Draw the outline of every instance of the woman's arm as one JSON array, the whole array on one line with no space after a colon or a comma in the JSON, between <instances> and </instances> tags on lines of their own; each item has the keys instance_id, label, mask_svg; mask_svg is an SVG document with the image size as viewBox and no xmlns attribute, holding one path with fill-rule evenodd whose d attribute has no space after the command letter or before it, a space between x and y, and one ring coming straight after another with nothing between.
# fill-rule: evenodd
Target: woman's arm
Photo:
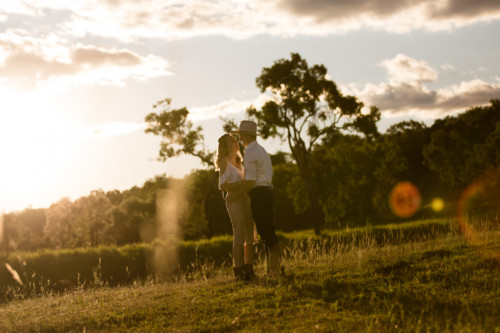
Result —
<instances>
[{"instance_id":1,"label":"woman's arm","mask_svg":"<svg viewBox=\"0 0 500 333\"><path fill-rule=\"evenodd\" d=\"M224 191L234 191L238 189L242 184L244 182L240 181L238 182L232 183L228 183L226 182L220 186L220 189Z\"/></svg>"}]
</instances>

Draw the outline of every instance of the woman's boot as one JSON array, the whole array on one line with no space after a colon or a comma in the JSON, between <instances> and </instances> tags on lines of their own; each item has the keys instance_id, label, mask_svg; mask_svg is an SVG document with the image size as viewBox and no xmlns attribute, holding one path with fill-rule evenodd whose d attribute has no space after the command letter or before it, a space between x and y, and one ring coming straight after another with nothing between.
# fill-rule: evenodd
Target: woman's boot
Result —
<instances>
[{"instance_id":1,"label":"woman's boot","mask_svg":"<svg viewBox=\"0 0 500 333\"><path fill-rule=\"evenodd\" d=\"M234 274L236 281L244 280L245 278L245 273L243 267L244 266L239 266L241 267L233 267Z\"/></svg>"},{"instance_id":2,"label":"woman's boot","mask_svg":"<svg viewBox=\"0 0 500 333\"><path fill-rule=\"evenodd\" d=\"M244 279L245 281L249 281L255 278L256 278L256 276L254 272L253 264L245 264L242 266L244 274Z\"/></svg>"}]
</instances>

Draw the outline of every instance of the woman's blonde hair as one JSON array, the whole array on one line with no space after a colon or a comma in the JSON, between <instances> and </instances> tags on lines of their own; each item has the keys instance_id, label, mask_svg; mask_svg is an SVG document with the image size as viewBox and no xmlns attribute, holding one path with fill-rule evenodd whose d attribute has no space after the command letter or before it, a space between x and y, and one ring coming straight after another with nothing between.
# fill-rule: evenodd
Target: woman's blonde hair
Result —
<instances>
[{"instance_id":1,"label":"woman's blonde hair","mask_svg":"<svg viewBox=\"0 0 500 333\"><path fill-rule=\"evenodd\" d=\"M224 170L226 166L223 161L227 157L229 152L228 147L228 138L233 136L229 134L223 134L218 140L218 147L215 162L215 169L219 171L222 167ZM238 151L236 155L236 160L239 165L242 161L242 157L240 152Z\"/></svg>"}]
</instances>

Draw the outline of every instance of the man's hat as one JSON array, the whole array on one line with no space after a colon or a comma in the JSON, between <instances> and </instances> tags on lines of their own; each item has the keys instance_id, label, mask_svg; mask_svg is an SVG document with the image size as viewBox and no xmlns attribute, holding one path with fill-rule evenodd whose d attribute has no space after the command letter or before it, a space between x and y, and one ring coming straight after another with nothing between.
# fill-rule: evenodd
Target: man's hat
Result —
<instances>
[{"instance_id":1,"label":"man's hat","mask_svg":"<svg viewBox=\"0 0 500 333\"><path fill-rule=\"evenodd\" d=\"M229 133L234 134L238 134L236 135L244 134L257 135L257 126L255 122L250 120L243 120L241 122L238 130L232 131Z\"/></svg>"}]
</instances>

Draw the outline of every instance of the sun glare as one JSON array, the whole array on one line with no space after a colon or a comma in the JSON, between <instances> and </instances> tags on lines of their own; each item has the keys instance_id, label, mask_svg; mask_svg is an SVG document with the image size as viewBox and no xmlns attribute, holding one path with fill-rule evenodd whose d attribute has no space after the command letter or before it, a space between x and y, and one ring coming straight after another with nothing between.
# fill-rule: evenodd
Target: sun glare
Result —
<instances>
[{"instance_id":1,"label":"sun glare","mask_svg":"<svg viewBox=\"0 0 500 333\"><path fill-rule=\"evenodd\" d=\"M71 130L65 117L61 116L62 112L56 109L50 99L37 93L14 93L10 91L2 91L0 122L0 152L2 156L0 166L0 210L24 209L28 205L38 206L48 204L47 200L56 185L64 182L63 178L71 152Z\"/></svg>"}]
</instances>

